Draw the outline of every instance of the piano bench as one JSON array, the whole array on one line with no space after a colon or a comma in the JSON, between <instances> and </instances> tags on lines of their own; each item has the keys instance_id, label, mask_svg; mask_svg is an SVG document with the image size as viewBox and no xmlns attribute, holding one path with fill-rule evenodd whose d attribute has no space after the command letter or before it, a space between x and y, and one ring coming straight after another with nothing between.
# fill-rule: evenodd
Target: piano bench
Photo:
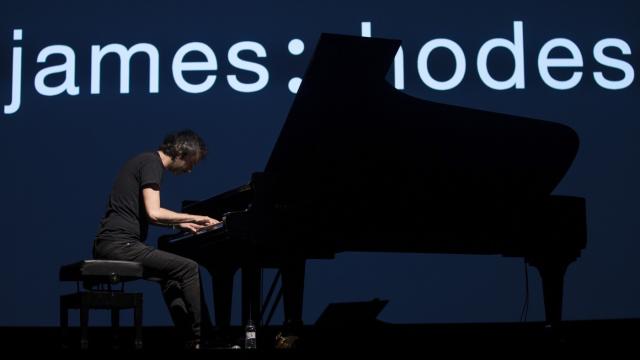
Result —
<instances>
[{"instance_id":1,"label":"piano bench","mask_svg":"<svg viewBox=\"0 0 640 360\"><path fill-rule=\"evenodd\" d=\"M117 347L120 310L132 308L134 313L135 340L134 345L136 349L142 349L142 308L143 298L142 293L128 293L124 291L124 283L143 278L143 268L141 264L136 262L107 260L86 260L62 266L59 272L59 281L76 281L76 292L60 296L60 322L63 345L66 345L68 333L68 315L69 309L80 309L80 349L88 349L88 333L89 309L104 309L111 310L111 324L114 343Z\"/></svg>"}]
</instances>

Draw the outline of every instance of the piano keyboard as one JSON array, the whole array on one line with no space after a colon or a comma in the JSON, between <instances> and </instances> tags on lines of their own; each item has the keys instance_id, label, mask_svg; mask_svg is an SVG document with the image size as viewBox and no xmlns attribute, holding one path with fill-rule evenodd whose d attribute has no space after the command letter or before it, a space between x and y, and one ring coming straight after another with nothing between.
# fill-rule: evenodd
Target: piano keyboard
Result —
<instances>
[{"instance_id":1,"label":"piano keyboard","mask_svg":"<svg viewBox=\"0 0 640 360\"><path fill-rule=\"evenodd\" d=\"M174 244L188 238L192 238L192 237L210 233L218 231L224 228L224 222L220 222L216 224L202 229L194 233L185 232L177 234L176 237L172 237L171 239L167 241L167 244Z\"/></svg>"}]
</instances>

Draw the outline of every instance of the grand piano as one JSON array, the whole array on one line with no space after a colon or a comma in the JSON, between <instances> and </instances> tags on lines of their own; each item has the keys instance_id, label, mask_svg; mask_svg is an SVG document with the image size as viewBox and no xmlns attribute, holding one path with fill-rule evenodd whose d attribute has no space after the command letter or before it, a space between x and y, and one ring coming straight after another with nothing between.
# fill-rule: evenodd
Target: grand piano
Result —
<instances>
[{"instance_id":1,"label":"grand piano","mask_svg":"<svg viewBox=\"0 0 640 360\"><path fill-rule=\"evenodd\" d=\"M304 268L306 259L331 259L338 253L351 251L415 253L486 254L520 257L538 269L542 280L546 319L551 324L561 321L564 274L568 265L575 261L586 244L586 211L584 198L551 194L571 165L577 153L579 141L576 132L562 124L432 102L408 96L393 87L384 79L401 42L396 40L322 34L290 111L264 170L252 174L247 184L201 201L184 201L182 211L225 220L218 228L199 234L173 234L162 236L158 241L159 248L193 258L212 274L216 324L222 328L229 325L233 276L238 269L242 269L242 322L260 317L260 270L263 266L281 269L285 319L291 321L300 320L302 315ZM420 279L409 279L419 285Z\"/></svg>"}]
</instances>

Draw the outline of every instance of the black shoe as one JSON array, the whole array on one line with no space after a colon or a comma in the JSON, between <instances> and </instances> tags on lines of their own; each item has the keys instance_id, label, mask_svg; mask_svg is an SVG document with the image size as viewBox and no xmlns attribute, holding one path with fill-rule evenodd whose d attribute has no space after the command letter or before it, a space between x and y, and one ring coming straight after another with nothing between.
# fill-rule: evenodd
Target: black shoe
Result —
<instances>
[{"instance_id":1,"label":"black shoe","mask_svg":"<svg viewBox=\"0 0 640 360\"><path fill-rule=\"evenodd\" d=\"M201 347L200 340L186 340L184 344L184 349L190 351L196 351L201 349Z\"/></svg>"},{"instance_id":2,"label":"black shoe","mask_svg":"<svg viewBox=\"0 0 640 360\"><path fill-rule=\"evenodd\" d=\"M206 343L205 345L207 349L220 349L225 350L238 349L242 349L238 344L239 342L232 340L232 336L219 336Z\"/></svg>"}]
</instances>

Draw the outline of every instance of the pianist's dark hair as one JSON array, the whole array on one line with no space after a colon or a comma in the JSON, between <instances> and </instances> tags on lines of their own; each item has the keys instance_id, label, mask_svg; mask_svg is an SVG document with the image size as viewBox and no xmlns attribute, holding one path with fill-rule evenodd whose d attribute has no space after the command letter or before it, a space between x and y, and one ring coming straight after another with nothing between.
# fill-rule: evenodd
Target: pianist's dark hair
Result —
<instances>
[{"instance_id":1,"label":"pianist's dark hair","mask_svg":"<svg viewBox=\"0 0 640 360\"><path fill-rule=\"evenodd\" d=\"M168 134L164 139L163 144L157 149L174 159L177 157L185 158L196 154L201 160L205 157L207 153L206 145L201 137L193 131L188 129L177 132Z\"/></svg>"}]
</instances>

